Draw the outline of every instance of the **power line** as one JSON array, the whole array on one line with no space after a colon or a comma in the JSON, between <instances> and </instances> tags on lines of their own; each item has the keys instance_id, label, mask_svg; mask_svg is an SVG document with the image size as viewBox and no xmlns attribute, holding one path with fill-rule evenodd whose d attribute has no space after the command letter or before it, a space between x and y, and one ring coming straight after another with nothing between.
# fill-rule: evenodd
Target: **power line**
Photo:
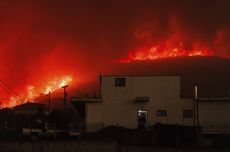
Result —
<instances>
[{"instance_id":1,"label":"power line","mask_svg":"<svg viewBox=\"0 0 230 152\"><path fill-rule=\"evenodd\" d=\"M0 83L4 85L8 90L17 96L21 96L19 94L12 89L10 88L12 87L8 87L10 86L6 84L6 83L1 80L0 79Z\"/></svg>"},{"instance_id":2,"label":"power line","mask_svg":"<svg viewBox=\"0 0 230 152\"><path fill-rule=\"evenodd\" d=\"M18 99L22 101L23 101L21 96L19 94L9 87L9 85L8 85L4 82L1 80L0 81L0 87L4 89L7 93L14 97L20 98Z\"/></svg>"}]
</instances>

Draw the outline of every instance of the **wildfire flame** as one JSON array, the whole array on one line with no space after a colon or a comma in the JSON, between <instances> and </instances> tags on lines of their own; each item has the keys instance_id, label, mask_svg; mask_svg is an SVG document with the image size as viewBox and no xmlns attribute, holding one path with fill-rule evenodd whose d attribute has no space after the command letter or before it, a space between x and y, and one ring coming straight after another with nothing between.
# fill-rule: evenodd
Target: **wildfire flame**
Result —
<instances>
[{"instance_id":1,"label":"wildfire flame","mask_svg":"<svg viewBox=\"0 0 230 152\"><path fill-rule=\"evenodd\" d=\"M214 53L207 48L200 49L196 49L188 50L184 49L182 45L179 47L175 47L169 48L163 47L159 45L154 45L156 46L151 46L146 48L142 48L136 51L132 52L130 52L126 58L123 58L119 61L122 63L128 63L134 61L143 61L148 60L146 61L156 60L160 59L177 57L188 56L212 56Z\"/></svg>"},{"instance_id":2,"label":"wildfire flame","mask_svg":"<svg viewBox=\"0 0 230 152\"><path fill-rule=\"evenodd\" d=\"M72 80L72 77L70 76L65 76L61 77L57 77L53 79L53 80L48 83L48 84L42 92L44 94L49 94L47 93L52 92L58 89L63 87L64 86L68 85Z\"/></svg>"},{"instance_id":3,"label":"wildfire flame","mask_svg":"<svg viewBox=\"0 0 230 152\"><path fill-rule=\"evenodd\" d=\"M71 83L72 79L72 77L70 76L63 76L59 77L56 77L48 82L45 86L46 87L42 87L42 89L37 89L33 86L31 85L27 86L27 91L26 95L16 96L12 96L9 98L9 102L6 104L4 104L0 105L0 108L11 108L18 105L28 102L28 101L33 102L34 102L35 98L39 96L40 93L44 94L48 94L50 92L54 92L54 91L59 89ZM39 90L41 91L38 91Z\"/></svg>"}]
</instances>

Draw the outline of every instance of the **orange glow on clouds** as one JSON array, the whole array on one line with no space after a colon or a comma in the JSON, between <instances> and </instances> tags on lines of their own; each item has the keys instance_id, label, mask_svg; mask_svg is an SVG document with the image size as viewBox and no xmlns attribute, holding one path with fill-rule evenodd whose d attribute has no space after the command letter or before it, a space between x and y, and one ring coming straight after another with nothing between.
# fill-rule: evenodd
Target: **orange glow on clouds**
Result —
<instances>
[{"instance_id":1,"label":"orange glow on clouds","mask_svg":"<svg viewBox=\"0 0 230 152\"><path fill-rule=\"evenodd\" d=\"M197 49L188 50L184 49L182 43L181 43L180 47L174 47L168 48L170 47L164 47L161 45L156 45L139 49L139 50L131 52L129 52L127 57L125 58L120 59L120 62L123 63L128 63L134 61L147 61L156 60L160 59L177 57L192 56L211 56L215 54L207 48Z\"/></svg>"},{"instance_id":2,"label":"orange glow on clouds","mask_svg":"<svg viewBox=\"0 0 230 152\"><path fill-rule=\"evenodd\" d=\"M66 75L67 76L56 77L51 80L40 89L36 89L34 86L30 85L27 86L27 91L25 95L17 96L12 96L9 98L9 102L5 103L1 105L0 104L0 108L11 108L18 105L25 103L29 101L30 102L34 102L35 98L39 96L39 94L48 94L50 91L51 93L61 88L66 85L69 85L72 81L73 80L72 76Z\"/></svg>"}]
</instances>

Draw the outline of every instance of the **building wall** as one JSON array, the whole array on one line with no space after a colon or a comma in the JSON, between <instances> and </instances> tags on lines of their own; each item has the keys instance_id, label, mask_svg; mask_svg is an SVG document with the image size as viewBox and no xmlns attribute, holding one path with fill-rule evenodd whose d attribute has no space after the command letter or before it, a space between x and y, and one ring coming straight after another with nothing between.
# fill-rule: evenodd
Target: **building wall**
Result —
<instances>
[{"instance_id":1,"label":"building wall","mask_svg":"<svg viewBox=\"0 0 230 152\"><path fill-rule=\"evenodd\" d=\"M230 134L230 116L229 118L230 112L230 102L228 101L210 101L206 102L199 102L199 123L202 129L202 132L205 134Z\"/></svg>"},{"instance_id":2,"label":"building wall","mask_svg":"<svg viewBox=\"0 0 230 152\"><path fill-rule=\"evenodd\" d=\"M107 125L116 125L118 124L130 128L137 128L137 111L141 109L148 111L148 123L152 125L159 122L169 124L174 124L193 125L193 118L183 118L183 109L189 110L193 110L193 103L191 99L180 99L180 80L179 76L139 76L133 77L135 76L126 77L126 87L115 87L115 78L119 77L107 76L103 76L101 83L101 93L103 101L102 103L93 103L87 104L86 122L103 122ZM149 102L137 103L134 101L136 97L149 97ZM162 117L156 116L156 110L167 110L167 117Z\"/></svg>"},{"instance_id":3,"label":"building wall","mask_svg":"<svg viewBox=\"0 0 230 152\"><path fill-rule=\"evenodd\" d=\"M199 102L199 122L202 123L212 123L223 124L230 123L230 102L217 101L213 102L212 101L208 102Z\"/></svg>"}]
</instances>

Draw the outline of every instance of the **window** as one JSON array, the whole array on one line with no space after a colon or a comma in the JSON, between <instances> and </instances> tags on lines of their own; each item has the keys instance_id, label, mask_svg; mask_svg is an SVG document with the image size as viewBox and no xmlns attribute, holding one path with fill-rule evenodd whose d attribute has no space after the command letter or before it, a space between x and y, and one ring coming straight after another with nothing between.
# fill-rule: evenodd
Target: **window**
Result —
<instances>
[{"instance_id":1,"label":"window","mask_svg":"<svg viewBox=\"0 0 230 152\"><path fill-rule=\"evenodd\" d=\"M156 116L167 116L167 110L157 110L156 112Z\"/></svg>"},{"instance_id":2,"label":"window","mask_svg":"<svg viewBox=\"0 0 230 152\"><path fill-rule=\"evenodd\" d=\"M126 85L126 79L124 78L115 78L115 87L125 87Z\"/></svg>"},{"instance_id":3,"label":"window","mask_svg":"<svg viewBox=\"0 0 230 152\"><path fill-rule=\"evenodd\" d=\"M186 118L193 118L193 110L183 110L183 117Z\"/></svg>"}]
</instances>

